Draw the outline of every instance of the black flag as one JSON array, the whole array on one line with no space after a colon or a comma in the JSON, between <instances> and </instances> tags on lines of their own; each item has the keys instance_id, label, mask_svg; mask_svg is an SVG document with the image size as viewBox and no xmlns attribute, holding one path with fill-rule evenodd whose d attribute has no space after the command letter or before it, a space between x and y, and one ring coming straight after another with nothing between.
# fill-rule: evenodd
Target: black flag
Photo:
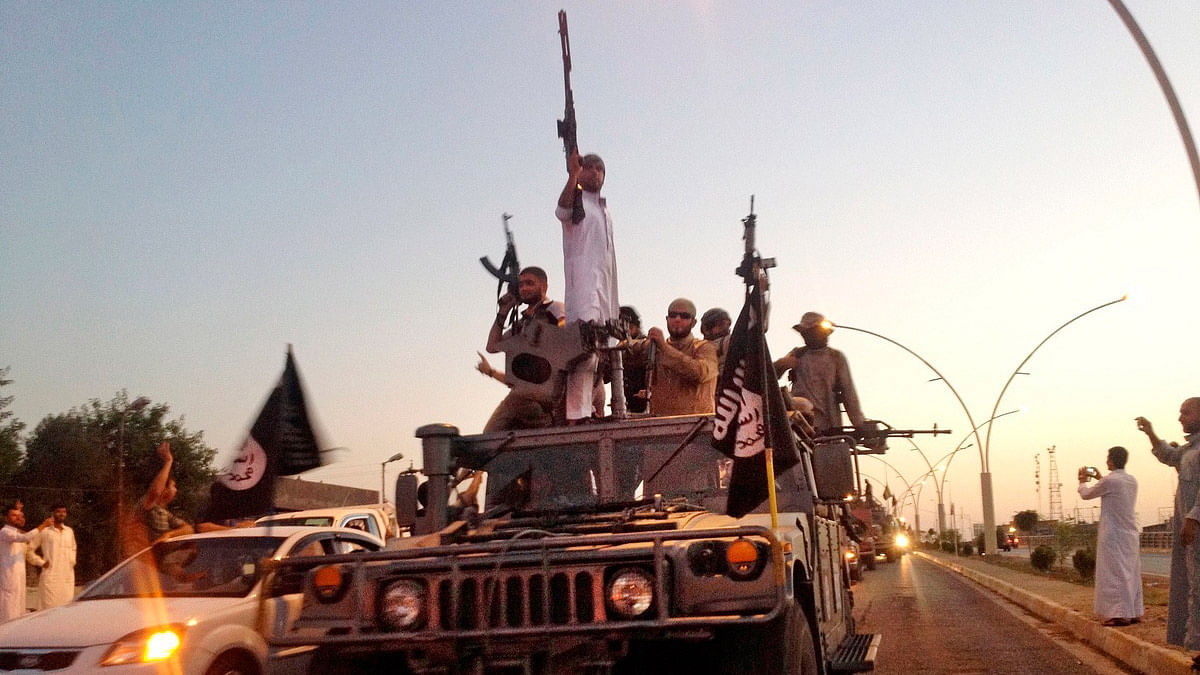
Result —
<instances>
[{"instance_id":1,"label":"black flag","mask_svg":"<svg viewBox=\"0 0 1200 675\"><path fill-rule=\"evenodd\" d=\"M218 473L212 488L207 520L214 522L267 514L273 511L274 485L276 476L291 475L321 466L321 458L317 441L309 420L302 384L289 346L284 370L280 380L269 395L238 455L228 468Z\"/></svg>"},{"instance_id":2,"label":"black flag","mask_svg":"<svg viewBox=\"0 0 1200 675\"><path fill-rule=\"evenodd\" d=\"M724 367L719 377L713 432L713 446L734 460L727 504L727 515L739 517L753 510L768 497L768 489L765 456L764 452L769 442L773 450L775 475L780 475L799 461L794 435L789 424L782 394L776 382L761 320L758 315L759 292L756 288L748 296L732 333Z\"/></svg>"}]
</instances>

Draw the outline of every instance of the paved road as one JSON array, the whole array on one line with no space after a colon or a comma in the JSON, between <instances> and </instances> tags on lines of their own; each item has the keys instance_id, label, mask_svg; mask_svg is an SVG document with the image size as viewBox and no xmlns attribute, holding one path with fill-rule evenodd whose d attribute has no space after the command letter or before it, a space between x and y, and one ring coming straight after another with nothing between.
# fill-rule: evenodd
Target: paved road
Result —
<instances>
[{"instance_id":1,"label":"paved road","mask_svg":"<svg viewBox=\"0 0 1200 675\"><path fill-rule=\"evenodd\" d=\"M884 675L916 673L949 674L998 673L1102 673L1107 675L1124 672L1111 661L1070 638L1054 625L1044 623L960 576L921 559L906 556L894 564L880 562L876 570L865 573L864 580L854 587L855 611L859 631L884 634L874 672Z\"/></svg>"}]
</instances>

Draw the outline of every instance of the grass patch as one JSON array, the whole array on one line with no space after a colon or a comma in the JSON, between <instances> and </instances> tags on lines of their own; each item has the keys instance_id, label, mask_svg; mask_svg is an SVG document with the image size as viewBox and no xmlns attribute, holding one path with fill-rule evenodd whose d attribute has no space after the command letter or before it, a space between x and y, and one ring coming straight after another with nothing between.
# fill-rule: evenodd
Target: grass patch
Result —
<instances>
[{"instance_id":1,"label":"grass patch","mask_svg":"<svg viewBox=\"0 0 1200 675\"><path fill-rule=\"evenodd\" d=\"M991 565L1025 573L1042 578L1049 578L1064 581L1088 588L1095 586L1091 580L1083 580L1073 567L1058 565L1053 566L1049 572L1042 572L1033 568L1028 556L1019 557L1011 556L987 556L979 559ZM1165 581L1148 581L1143 577L1143 598L1145 606L1167 606L1169 591L1169 583Z\"/></svg>"}]
</instances>

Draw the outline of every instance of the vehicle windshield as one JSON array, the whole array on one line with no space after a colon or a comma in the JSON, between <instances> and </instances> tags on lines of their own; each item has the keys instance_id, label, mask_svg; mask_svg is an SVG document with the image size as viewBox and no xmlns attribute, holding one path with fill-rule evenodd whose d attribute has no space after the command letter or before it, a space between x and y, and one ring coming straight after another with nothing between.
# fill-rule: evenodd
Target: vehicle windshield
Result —
<instances>
[{"instance_id":1,"label":"vehicle windshield","mask_svg":"<svg viewBox=\"0 0 1200 675\"><path fill-rule=\"evenodd\" d=\"M724 510L732 462L712 447L705 433L674 455L683 439L662 435L641 439L617 440L610 451L603 451L595 442L506 451L493 458L485 467L489 477L487 508L506 506L525 512L600 510L624 505L661 494L664 500L682 500L718 511ZM803 488L803 474L798 470L777 478L781 510L799 510L799 495Z\"/></svg>"},{"instance_id":2,"label":"vehicle windshield","mask_svg":"<svg viewBox=\"0 0 1200 675\"><path fill-rule=\"evenodd\" d=\"M173 541L161 541L125 562L82 594L79 600L131 597L242 597L249 593L258 578L258 561L273 555L285 538L264 536L260 537L218 537Z\"/></svg>"},{"instance_id":3,"label":"vehicle windshield","mask_svg":"<svg viewBox=\"0 0 1200 675\"><path fill-rule=\"evenodd\" d=\"M310 516L308 517L284 517L265 519L258 521L260 525L267 526L297 526L326 527L334 525L332 516Z\"/></svg>"}]
</instances>

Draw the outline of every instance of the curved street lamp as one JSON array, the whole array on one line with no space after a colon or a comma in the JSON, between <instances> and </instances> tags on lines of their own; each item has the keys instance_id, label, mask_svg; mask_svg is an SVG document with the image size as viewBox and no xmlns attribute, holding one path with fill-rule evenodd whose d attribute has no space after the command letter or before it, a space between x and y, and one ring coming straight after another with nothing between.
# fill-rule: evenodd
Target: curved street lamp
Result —
<instances>
[{"instance_id":1,"label":"curved street lamp","mask_svg":"<svg viewBox=\"0 0 1200 675\"><path fill-rule=\"evenodd\" d=\"M381 489L379 495L380 503L386 503L385 488L385 466L389 463L403 459L404 455L402 452L398 452L393 455L381 463Z\"/></svg>"},{"instance_id":2,"label":"curved street lamp","mask_svg":"<svg viewBox=\"0 0 1200 675\"><path fill-rule=\"evenodd\" d=\"M863 333L882 339L902 349L919 360L937 375L940 380L947 386L955 397L971 425L971 431L967 436L974 435L976 446L979 450L981 462L980 483L985 531L995 531L994 499L989 461L991 429L990 425L985 439L980 439L978 431L984 425L1001 416L996 413L1008 388L1017 375L1024 374L1021 369L1046 342L1069 325L1082 318L1101 309L1125 301L1128 295L1121 298L1100 304L1073 317L1059 326L1034 347L1011 374L1001 390L992 410L992 415L985 423L977 425L974 421L969 409L949 380L926 359L908 347L888 337L869 330L830 322L830 326ZM986 554L996 554L996 544L993 537L984 536Z\"/></svg>"},{"instance_id":3,"label":"curved street lamp","mask_svg":"<svg viewBox=\"0 0 1200 675\"><path fill-rule=\"evenodd\" d=\"M1128 296L1124 295L1117 299L1103 303L1076 315L1056 328L1037 344L1016 367L1001 390L995 402L990 420L1000 416L996 413L1009 386L1025 365L1044 344L1061 331L1074 322L1094 312L1126 300ZM985 533L992 533L995 529L994 499L990 468L990 449L991 427L989 426L982 451L983 462L980 476L981 482ZM996 544L994 536L984 536L986 554L996 554Z\"/></svg>"}]
</instances>

